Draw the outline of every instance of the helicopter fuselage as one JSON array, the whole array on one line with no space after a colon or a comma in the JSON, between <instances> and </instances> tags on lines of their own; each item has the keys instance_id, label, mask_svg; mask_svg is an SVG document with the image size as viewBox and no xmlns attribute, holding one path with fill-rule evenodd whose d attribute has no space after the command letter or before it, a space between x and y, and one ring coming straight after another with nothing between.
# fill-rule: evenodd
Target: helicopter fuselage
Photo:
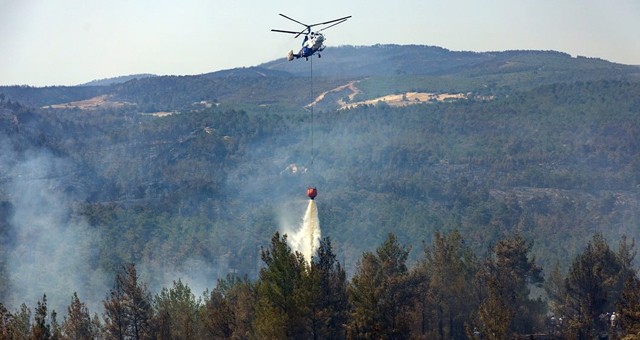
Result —
<instances>
[{"instance_id":1,"label":"helicopter fuselage","mask_svg":"<svg viewBox=\"0 0 640 340\"><path fill-rule=\"evenodd\" d=\"M302 48L299 53L300 57L305 57L305 58L309 57L315 53L324 50L325 46L323 44L325 39L322 33L311 33L306 35L304 40L302 44Z\"/></svg>"}]
</instances>

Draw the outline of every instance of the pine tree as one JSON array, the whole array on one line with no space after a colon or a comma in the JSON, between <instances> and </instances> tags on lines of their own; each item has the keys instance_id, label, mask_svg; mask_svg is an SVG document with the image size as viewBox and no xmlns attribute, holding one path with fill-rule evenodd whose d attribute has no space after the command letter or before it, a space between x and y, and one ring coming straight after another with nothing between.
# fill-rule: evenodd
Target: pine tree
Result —
<instances>
[{"instance_id":1,"label":"pine tree","mask_svg":"<svg viewBox=\"0 0 640 340\"><path fill-rule=\"evenodd\" d=\"M1 302L0 304L0 339L10 339L9 334L9 329L12 315L11 314Z\"/></svg>"},{"instance_id":2,"label":"pine tree","mask_svg":"<svg viewBox=\"0 0 640 340\"><path fill-rule=\"evenodd\" d=\"M565 330L561 323L564 315L568 315L570 313L566 310L567 306L566 302L567 296L565 282L565 278L562 273L559 263L556 263L553 270L549 274L545 282L544 289L547 295L549 308L552 313L548 321L549 332L555 335L563 335Z\"/></svg>"},{"instance_id":3,"label":"pine tree","mask_svg":"<svg viewBox=\"0 0 640 340\"><path fill-rule=\"evenodd\" d=\"M621 297L624 278L631 276L627 271L626 261L610 249L606 241L602 235L596 234L588 244L584 252L578 255L570 267L568 275L565 280L565 296L561 303L568 319L569 335L573 337L582 338L591 337L608 331L608 323L606 319L600 322L600 316L615 311L615 307ZM632 254L628 250L622 250L627 255Z\"/></svg>"},{"instance_id":4,"label":"pine tree","mask_svg":"<svg viewBox=\"0 0 640 340\"><path fill-rule=\"evenodd\" d=\"M105 311L104 316L104 332L108 339L124 340L127 336L127 328L128 328L125 303L126 296L123 285L120 278L120 274L117 273L114 288L109 293L107 299L103 301Z\"/></svg>"},{"instance_id":5,"label":"pine tree","mask_svg":"<svg viewBox=\"0 0 640 340\"><path fill-rule=\"evenodd\" d=\"M257 293L255 285L246 278L240 280L236 280L234 284L225 292L225 296L233 307L235 319L233 331L233 338L245 339L249 338L251 334L253 334L252 324L256 317L255 309L257 302Z\"/></svg>"},{"instance_id":6,"label":"pine tree","mask_svg":"<svg viewBox=\"0 0 640 340\"><path fill-rule=\"evenodd\" d=\"M235 326L235 313L234 308L221 287L220 279L216 288L210 293L205 301L202 318L204 323L204 326L210 337L215 339L220 338L231 338L233 334Z\"/></svg>"},{"instance_id":7,"label":"pine tree","mask_svg":"<svg viewBox=\"0 0 640 340\"><path fill-rule=\"evenodd\" d=\"M309 323L309 311L310 297L304 282L307 269L306 261L301 253L293 253L286 241L286 235L281 238L278 232L272 238L270 249L262 249L261 256L266 267L261 269L257 287L258 299L256 309L256 318L254 322L254 328L258 338L310 338Z\"/></svg>"},{"instance_id":8,"label":"pine tree","mask_svg":"<svg viewBox=\"0 0 640 340\"><path fill-rule=\"evenodd\" d=\"M91 323L92 333L95 334L96 339L103 339L107 338L107 337L99 317L97 313L94 313L94 315L92 319L91 318Z\"/></svg>"},{"instance_id":9,"label":"pine tree","mask_svg":"<svg viewBox=\"0 0 640 340\"><path fill-rule=\"evenodd\" d=\"M159 330L158 339L196 339L201 337L201 322L199 316L199 311L200 301L196 299L189 287L180 280L173 282L173 286L171 289L163 288L161 292L157 295L154 301L155 311L157 318L156 322Z\"/></svg>"},{"instance_id":10,"label":"pine tree","mask_svg":"<svg viewBox=\"0 0 640 340\"><path fill-rule=\"evenodd\" d=\"M31 328L31 340L47 340L51 338L51 331L50 326L47 322L47 299L45 294L41 300L37 302L37 306L34 315L34 323Z\"/></svg>"},{"instance_id":11,"label":"pine tree","mask_svg":"<svg viewBox=\"0 0 640 340\"><path fill-rule=\"evenodd\" d=\"M561 315L566 313L562 310L563 300L566 295L565 287L564 282L564 277L561 271L559 262L556 263L553 269L549 274L545 283L544 288L546 293L549 298L549 302L548 303L551 310L556 315Z\"/></svg>"},{"instance_id":12,"label":"pine tree","mask_svg":"<svg viewBox=\"0 0 640 340\"><path fill-rule=\"evenodd\" d=\"M9 339L21 340L25 340L30 339L31 333L31 327L30 322L31 316L31 312L27 305L22 303L19 310L13 313L8 327L9 335Z\"/></svg>"},{"instance_id":13,"label":"pine tree","mask_svg":"<svg viewBox=\"0 0 640 340\"><path fill-rule=\"evenodd\" d=\"M63 336L68 339L95 339L98 334L94 334L90 316L87 306L79 299L75 291L71 299L71 303L68 307L68 311L67 316L63 319L62 330Z\"/></svg>"},{"instance_id":14,"label":"pine tree","mask_svg":"<svg viewBox=\"0 0 640 340\"><path fill-rule=\"evenodd\" d=\"M535 263L535 259L528 259L533 244L526 242L520 234L516 233L513 237L499 241L493 249L493 256L487 260L483 274L489 288L487 299L501 299L501 302L489 302L493 304L502 304L508 310L503 313L496 313L496 319L492 323L501 320L506 323L506 328L511 332L517 334L532 334L536 328L543 329L543 315L545 307L543 302L539 299L534 300L529 298L530 286L541 287L544 281L541 268ZM505 318L508 314L509 318Z\"/></svg>"},{"instance_id":15,"label":"pine tree","mask_svg":"<svg viewBox=\"0 0 640 340\"><path fill-rule=\"evenodd\" d=\"M205 299L203 308L201 310L201 318L208 336L215 339L224 338L248 338L252 333L252 324L255 318L256 291L255 287L247 278L241 279L232 275L228 275L226 279L219 279L215 288Z\"/></svg>"},{"instance_id":16,"label":"pine tree","mask_svg":"<svg viewBox=\"0 0 640 340\"><path fill-rule=\"evenodd\" d=\"M480 324L477 329L483 338L494 340L502 340L510 338L511 331L509 326L514 317L513 308L505 303L508 299L504 295L504 290L500 288L496 279L491 277L486 281L485 293L486 295L479 308L478 313L478 317Z\"/></svg>"},{"instance_id":17,"label":"pine tree","mask_svg":"<svg viewBox=\"0 0 640 340\"><path fill-rule=\"evenodd\" d=\"M105 331L107 336L112 339L149 339L152 335L152 331L150 326L150 322L152 317L151 300L150 294L145 285L138 282L138 277L134 264L129 264L123 268L123 272L117 274L114 287L110 292L109 296L103 302L105 309L104 322L105 320Z\"/></svg>"},{"instance_id":18,"label":"pine tree","mask_svg":"<svg viewBox=\"0 0 640 340\"><path fill-rule=\"evenodd\" d=\"M433 243L430 247L426 246L423 260L419 264L417 268L427 280L426 287L421 289L423 294L420 298L425 309L425 314L422 318L422 335L429 338L446 339L458 339L466 337L465 330L465 322L471 319L471 311L477 310L478 302L469 284L473 282L478 268L476 259L472 251L465 243L459 232L455 230L448 234L435 233Z\"/></svg>"},{"instance_id":19,"label":"pine tree","mask_svg":"<svg viewBox=\"0 0 640 340\"><path fill-rule=\"evenodd\" d=\"M619 321L621 328L625 331L626 335L625 339L640 339L640 280L636 277L629 276L625 283L622 298L618 303Z\"/></svg>"},{"instance_id":20,"label":"pine tree","mask_svg":"<svg viewBox=\"0 0 640 340\"><path fill-rule=\"evenodd\" d=\"M310 276L311 280L310 287L313 296L312 309L312 331L313 339L344 339L346 335L344 327L348 319L348 302L346 274L336 259L336 256L333 251L331 242L329 238L325 238L320 243L316 260L312 262Z\"/></svg>"},{"instance_id":21,"label":"pine tree","mask_svg":"<svg viewBox=\"0 0 640 340\"><path fill-rule=\"evenodd\" d=\"M347 328L349 338L355 339L376 338L381 336L380 331L382 320L382 311L379 304L382 295L383 279L378 261L373 253L366 252L358 264L356 273L350 282L348 290L349 294L349 300L353 308Z\"/></svg>"},{"instance_id":22,"label":"pine tree","mask_svg":"<svg viewBox=\"0 0 640 340\"><path fill-rule=\"evenodd\" d=\"M62 339L62 333L60 325L57 320L57 314L55 310L52 310L50 317L51 317L50 327L51 331L51 335L50 339L53 340L58 340Z\"/></svg>"},{"instance_id":23,"label":"pine tree","mask_svg":"<svg viewBox=\"0 0 640 340\"><path fill-rule=\"evenodd\" d=\"M389 234L381 246L377 248L375 254L366 252L359 263L357 271L348 287L349 299L353 308L347 328L347 337L360 339L371 338L385 338L396 339L409 337L409 330L408 315L410 290L408 286L409 277L406 265L409 249L400 245L394 234Z\"/></svg>"}]
</instances>

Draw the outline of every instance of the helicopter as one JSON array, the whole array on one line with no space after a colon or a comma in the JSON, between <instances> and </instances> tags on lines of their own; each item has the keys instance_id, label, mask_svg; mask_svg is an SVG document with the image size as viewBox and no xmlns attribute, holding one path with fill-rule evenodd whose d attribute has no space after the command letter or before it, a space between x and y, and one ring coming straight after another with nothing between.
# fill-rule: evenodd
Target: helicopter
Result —
<instances>
[{"instance_id":1,"label":"helicopter","mask_svg":"<svg viewBox=\"0 0 640 340\"><path fill-rule=\"evenodd\" d=\"M279 15L306 27L301 32L273 29L270 31L282 33L295 34L295 38L297 38L304 33L304 39L302 43L302 47L298 53L294 53L291 49L287 55L287 60L291 61L295 59L302 58L306 60L317 52L319 59L321 55L319 52L323 51L325 47L324 44L325 39L324 35L319 32L344 22L352 16L348 16L324 22L308 25L282 14ZM322 25L328 25L329 23L330 25L315 32L310 31L312 27Z\"/></svg>"}]
</instances>

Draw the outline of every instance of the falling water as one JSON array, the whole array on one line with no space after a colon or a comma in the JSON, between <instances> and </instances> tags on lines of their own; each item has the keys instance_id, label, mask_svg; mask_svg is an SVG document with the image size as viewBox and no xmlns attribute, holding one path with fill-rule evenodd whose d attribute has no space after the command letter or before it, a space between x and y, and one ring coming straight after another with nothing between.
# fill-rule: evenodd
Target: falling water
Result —
<instances>
[{"instance_id":1,"label":"falling water","mask_svg":"<svg viewBox=\"0 0 640 340\"><path fill-rule=\"evenodd\" d=\"M310 200L301 225L299 229L288 235L289 242L293 250L301 253L309 264L313 255L319 246L321 235L320 226L316 204L314 200Z\"/></svg>"}]
</instances>

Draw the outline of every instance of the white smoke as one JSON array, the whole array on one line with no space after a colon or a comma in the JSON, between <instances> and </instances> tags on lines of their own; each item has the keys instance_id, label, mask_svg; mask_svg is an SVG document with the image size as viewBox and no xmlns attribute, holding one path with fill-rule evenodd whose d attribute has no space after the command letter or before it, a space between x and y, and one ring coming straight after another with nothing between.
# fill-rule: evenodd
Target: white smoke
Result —
<instances>
[{"instance_id":1,"label":"white smoke","mask_svg":"<svg viewBox=\"0 0 640 340\"><path fill-rule=\"evenodd\" d=\"M97 303L102 300L108 288L108 278L102 270L91 266L97 262L100 237L98 232L90 228L86 222L73 217L72 210L72 196L79 195L69 166L65 160L43 151L17 153L2 142L0 160L0 167L7 175L8 180L1 189L12 206L12 215L9 221L9 238L5 246L8 291L5 304L13 310L23 303L33 307L46 293L49 307L64 315L67 307L70 303L73 292L77 292L80 299L86 301L91 311L101 310Z\"/></svg>"},{"instance_id":2,"label":"white smoke","mask_svg":"<svg viewBox=\"0 0 640 340\"><path fill-rule=\"evenodd\" d=\"M320 224L318 216L317 206L314 200L309 200L309 202L301 224L296 228L289 228L286 224L281 227L282 231L287 234L287 239L290 246L293 250L301 253L307 261L307 263L311 263L312 257L320 246L321 233Z\"/></svg>"}]
</instances>

